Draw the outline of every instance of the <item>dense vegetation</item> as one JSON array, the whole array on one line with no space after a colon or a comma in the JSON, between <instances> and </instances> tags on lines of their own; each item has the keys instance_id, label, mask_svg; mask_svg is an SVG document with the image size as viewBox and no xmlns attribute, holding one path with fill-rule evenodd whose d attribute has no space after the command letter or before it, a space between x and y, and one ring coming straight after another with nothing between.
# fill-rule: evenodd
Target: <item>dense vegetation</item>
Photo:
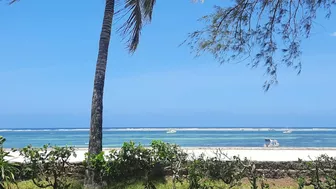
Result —
<instances>
[{"instance_id":1,"label":"dense vegetation","mask_svg":"<svg viewBox=\"0 0 336 189\"><path fill-rule=\"evenodd\" d=\"M214 157L198 156L189 156L177 145L161 142L163 141L153 141L148 148L133 142L124 143L120 150L111 150L108 154L103 152L95 156L87 154L86 159L82 164L70 164L69 159L76 156L74 147L61 147L46 145L41 148L36 148L29 146L19 150L20 154L24 159L23 164L14 164L8 161L9 153L4 150L3 146L5 139L0 136L0 189L7 188L43 188L66 189L83 188L85 170L90 170L96 174L95 178L99 178L95 182L101 183L105 188L163 189L169 188L174 189L180 188L187 189L243 188L259 189L274 188L278 188L278 186L271 185L266 179L265 172L257 168L256 163L248 160L237 157L230 157L218 149ZM336 159L323 155L317 159L307 162L299 161L300 167L297 174L293 176L297 183L294 188L303 188L307 186L315 189L336 188Z\"/></svg>"}]
</instances>

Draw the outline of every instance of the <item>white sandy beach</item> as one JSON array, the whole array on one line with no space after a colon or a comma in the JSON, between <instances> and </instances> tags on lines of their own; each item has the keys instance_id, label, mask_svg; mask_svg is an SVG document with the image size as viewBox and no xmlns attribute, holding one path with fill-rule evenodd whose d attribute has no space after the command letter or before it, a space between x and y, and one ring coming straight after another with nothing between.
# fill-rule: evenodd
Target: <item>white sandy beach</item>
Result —
<instances>
[{"instance_id":1,"label":"white sandy beach","mask_svg":"<svg viewBox=\"0 0 336 189\"><path fill-rule=\"evenodd\" d=\"M222 152L226 153L230 157L234 156L238 156L241 158L248 158L249 160L260 161L297 161L299 158L303 160L309 160L314 159L320 155L325 154L329 156L336 157L336 148L261 148L263 147L257 148L239 147L235 148L229 147L231 148L226 147L224 148L220 148ZM200 147L200 148L195 147L193 148L183 148L184 151L191 155L200 156L203 152L207 157L212 157L216 154L214 154L218 148L209 147L209 148ZM87 149L83 148L76 149L77 157L71 157L69 162L81 162L84 160ZM23 157L19 156L19 152L12 152L9 160L13 162L23 162ZM111 149L104 149L105 153L109 153L107 152Z\"/></svg>"}]
</instances>

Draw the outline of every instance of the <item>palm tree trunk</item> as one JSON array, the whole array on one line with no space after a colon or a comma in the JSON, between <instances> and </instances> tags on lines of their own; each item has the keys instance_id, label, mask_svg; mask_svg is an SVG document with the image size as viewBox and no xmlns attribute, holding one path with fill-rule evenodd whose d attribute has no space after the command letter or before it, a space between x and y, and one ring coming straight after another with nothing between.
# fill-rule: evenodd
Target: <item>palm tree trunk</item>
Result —
<instances>
[{"instance_id":1,"label":"palm tree trunk","mask_svg":"<svg viewBox=\"0 0 336 189\"><path fill-rule=\"evenodd\" d=\"M90 133L89 148L89 154L94 155L99 154L102 150L102 139L103 109L103 98L105 77L107 61L109 45L111 33L113 16L114 14L114 8L115 0L106 0L103 23L99 43L99 49L96 67L94 82L91 111ZM98 175L96 175L91 171L87 171L87 185L96 185L98 180Z\"/></svg>"},{"instance_id":2,"label":"palm tree trunk","mask_svg":"<svg viewBox=\"0 0 336 189\"><path fill-rule=\"evenodd\" d=\"M99 154L102 150L102 140L103 106L103 98L105 77L107 62L108 52L111 33L112 23L114 11L114 0L106 0L106 4L105 8L103 24L102 29L100 36L99 46L99 50L96 67L92 100L91 115L90 131L89 152L91 154Z\"/></svg>"}]
</instances>

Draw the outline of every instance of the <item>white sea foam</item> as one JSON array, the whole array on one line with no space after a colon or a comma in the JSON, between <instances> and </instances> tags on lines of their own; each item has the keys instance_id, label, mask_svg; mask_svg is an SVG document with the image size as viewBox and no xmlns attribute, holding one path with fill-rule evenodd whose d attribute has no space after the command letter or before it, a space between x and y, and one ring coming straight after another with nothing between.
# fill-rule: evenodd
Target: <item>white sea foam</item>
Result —
<instances>
[{"instance_id":1,"label":"white sea foam","mask_svg":"<svg viewBox=\"0 0 336 189\"><path fill-rule=\"evenodd\" d=\"M89 131L89 129L55 129L57 130L53 130L56 131Z\"/></svg>"},{"instance_id":2,"label":"white sea foam","mask_svg":"<svg viewBox=\"0 0 336 189\"><path fill-rule=\"evenodd\" d=\"M284 131L288 129L286 128L114 128L116 129L111 128L110 129L106 129L103 131L166 131L170 129L173 129L177 131L247 131L251 132L255 131L256 132L261 131L265 132L263 131ZM297 128L293 129L291 129L289 130L296 131L336 131L336 128Z\"/></svg>"},{"instance_id":3,"label":"white sea foam","mask_svg":"<svg viewBox=\"0 0 336 189\"><path fill-rule=\"evenodd\" d=\"M0 132L64 132L81 131L89 131L89 129L0 129Z\"/></svg>"}]
</instances>

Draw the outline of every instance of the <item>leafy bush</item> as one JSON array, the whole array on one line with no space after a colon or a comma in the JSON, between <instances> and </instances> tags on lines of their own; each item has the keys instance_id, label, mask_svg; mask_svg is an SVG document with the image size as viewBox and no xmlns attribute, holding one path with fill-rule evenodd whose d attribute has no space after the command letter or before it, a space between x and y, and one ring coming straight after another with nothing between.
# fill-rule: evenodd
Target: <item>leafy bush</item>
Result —
<instances>
[{"instance_id":1,"label":"leafy bush","mask_svg":"<svg viewBox=\"0 0 336 189\"><path fill-rule=\"evenodd\" d=\"M135 186L137 188L154 189L160 187L176 189L179 185L184 188L197 189L238 188L265 189L270 188L261 170L256 169L256 162L251 161L237 157L230 157L218 149L214 157L207 157L203 154L200 156L189 159L186 153L182 151L179 146L159 141L153 141L148 148L131 141L123 144L120 150L112 150L106 154L103 152L97 155L93 156L86 155L85 167L92 170L99 175L99 183L103 183L112 188L131 188ZM73 164L68 163L70 156L75 155L74 148L70 147L54 147L46 145L41 148L35 148L28 146L21 150L20 154L24 156L25 164L22 165L31 182L21 182L18 187L20 188L53 188L57 189L82 188L82 184L77 182L73 182ZM323 155L316 159L306 162L300 160L302 171L301 177L298 180L298 188L302 189L306 186L312 186L316 189L323 189L336 188L336 159ZM0 189L15 187L15 179L14 174L19 172L15 165L5 161L10 154L4 151L3 146L5 139L0 136L0 168L1 172ZM157 182L159 177L164 179L168 174L173 176L168 179L169 184L165 186ZM249 182L242 185L242 179L247 179ZM184 184L183 181L189 181ZM32 183L37 186L33 187Z\"/></svg>"},{"instance_id":2,"label":"leafy bush","mask_svg":"<svg viewBox=\"0 0 336 189\"><path fill-rule=\"evenodd\" d=\"M72 155L76 157L75 151L73 147L53 147L49 145L45 145L41 148L34 148L30 145L21 150L20 154L24 156L25 160L25 169L29 174L32 180L35 185L41 188L51 187L55 189L62 189L69 188L70 185L68 176L70 173L72 165L69 163L69 159Z\"/></svg>"},{"instance_id":3,"label":"leafy bush","mask_svg":"<svg viewBox=\"0 0 336 189\"><path fill-rule=\"evenodd\" d=\"M12 185L13 189L15 186L15 189L40 189L40 187L36 186L33 182L32 180L27 180L23 181L18 181L17 185ZM82 189L84 188L83 183L80 182L76 180L69 179L69 184L70 186L66 189ZM45 189L50 189L53 187L48 187Z\"/></svg>"},{"instance_id":4,"label":"leafy bush","mask_svg":"<svg viewBox=\"0 0 336 189\"><path fill-rule=\"evenodd\" d=\"M15 164L10 163L7 159L5 158L10 157L9 152L5 152L3 147L4 143L6 140L4 137L0 136L0 189L11 188L12 185L10 184L16 183L15 178L15 173L18 172L18 169Z\"/></svg>"},{"instance_id":5,"label":"leafy bush","mask_svg":"<svg viewBox=\"0 0 336 189\"><path fill-rule=\"evenodd\" d=\"M259 187L258 188L259 184L261 189L268 189L270 188L269 184L266 183L266 180L263 174L262 173L257 171L256 167L255 162L250 161L245 158L243 162L242 162L245 168L244 172L244 176L247 177L250 183L251 187L251 189L256 189L260 188Z\"/></svg>"},{"instance_id":6,"label":"leafy bush","mask_svg":"<svg viewBox=\"0 0 336 189\"><path fill-rule=\"evenodd\" d=\"M87 154L85 162L84 162L88 169L92 169L96 173L100 175L100 181L110 185L115 182L137 180L144 180L144 187L147 189L151 189L156 188L152 181L156 180L158 175L164 177L164 172L163 167L167 165L174 174L173 178L174 184L175 184L179 177L181 165L185 160L186 155L177 145L173 145L159 141L153 141L150 148L146 148L139 144L137 145L132 141L128 143L124 143L120 150L111 150L107 156L102 153L94 156Z\"/></svg>"},{"instance_id":7,"label":"leafy bush","mask_svg":"<svg viewBox=\"0 0 336 189\"><path fill-rule=\"evenodd\" d=\"M226 156L228 155L224 153L220 150L217 150L216 155L215 157L208 159L207 163L207 167L209 174L210 177L215 180L220 180L222 181L229 186L232 187L241 185L241 180L244 176L244 172L246 167L239 157L235 156L231 157L233 158Z\"/></svg>"},{"instance_id":8,"label":"leafy bush","mask_svg":"<svg viewBox=\"0 0 336 189\"><path fill-rule=\"evenodd\" d=\"M240 158L235 156L232 158L228 157L226 154L219 150L215 153L215 157L210 158L206 158L203 154L195 159L195 156L188 166L188 174L189 188L192 189L200 188L203 189L210 189L216 187L209 183L215 183L212 181L221 181L222 183L230 188L241 185L241 181L245 174L246 167L240 159Z\"/></svg>"},{"instance_id":9,"label":"leafy bush","mask_svg":"<svg viewBox=\"0 0 336 189\"><path fill-rule=\"evenodd\" d=\"M222 182L220 183L228 187L228 188L241 187L242 182L241 182L243 178L247 178L249 180L251 189L258 189L258 185L262 189L267 189L270 187L266 182L266 180L262 174L258 172L255 166L255 163L246 159L242 160L238 156L233 156L232 158L228 156L220 150L216 150L215 157L209 158L205 157L203 153L200 157L194 157L193 161L189 162L188 169L188 175L189 189L206 189L219 188L214 185L214 183Z\"/></svg>"},{"instance_id":10,"label":"leafy bush","mask_svg":"<svg viewBox=\"0 0 336 189\"><path fill-rule=\"evenodd\" d=\"M159 162L161 166L168 166L170 170L172 173L173 189L177 188L176 187L176 183L178 182L182 182L182 172L184 171L183 166L185 166L187 158L187 153L184 152L178 145L174 144L165 143L161 141L157 140L153 140L151 144L151 147L156 158L156 162Z\"/></svg>"},{"instance_id":11,"label":"leafy bush","mask_svg":"<svg viewBox=\"0 0 336 189\"><path fill-rule=\"evenodd\" d=\"M303 177L299 177L301 178L298 178L298 189L304 189L306 182L305 184L305 179Z\"/></svg>"},{"instance_id":12,"label":"leafy bush","mask_svg":"<svg viewBox=\"0 0 336 189\"><path fill-rule=\"evenodd\" d=\"M304 162L306 161L299 160L304 167L305 170L308 170L308 178L304 178L302 176L299 180L299 185L311 185L316 189L323 189L336 188L336 159L328 156L326 155L322 155L320 156L314 160Z\"/></svg>"},{"instance_id":13,"label":"leafy bush","mask_svg":"<svg viewBox=\"0 0 336 189\"><path fill-rule=\"evenodd\" d=\"M89 170L96 175L92 178L95 179L95 183L102 183L104 179L103 179L106 174L106 168L107 170L105 156L103 150L102 152L96 155L89 155L87 152L85 155L85 161L84 159L83 163L87 170L91 169ZM85 178L88 179L90 178Z\"/></svg>"},{"instance_id":14,"label":"leafy bush","mask_svg":"<svg viewBox=\"0 0 336 189\"><path fill-rule=\"evenodd\" d=\"M214 187L207 182L206 182L209 177L208 178L207 171L207 161L204 155L205 154L202 154L198 157L193 156L193 160L188 164L188 175L189 189L210 189Z\"/></svg>"}]
</instances>

